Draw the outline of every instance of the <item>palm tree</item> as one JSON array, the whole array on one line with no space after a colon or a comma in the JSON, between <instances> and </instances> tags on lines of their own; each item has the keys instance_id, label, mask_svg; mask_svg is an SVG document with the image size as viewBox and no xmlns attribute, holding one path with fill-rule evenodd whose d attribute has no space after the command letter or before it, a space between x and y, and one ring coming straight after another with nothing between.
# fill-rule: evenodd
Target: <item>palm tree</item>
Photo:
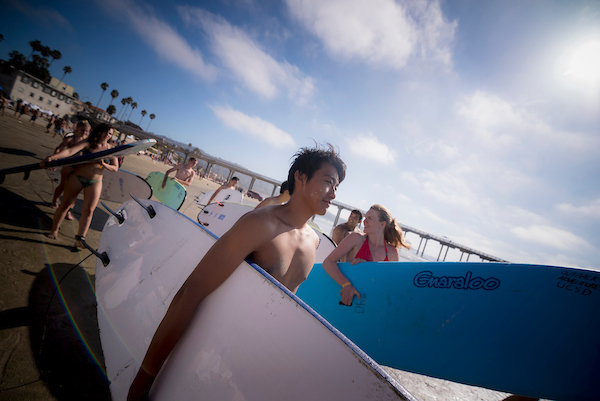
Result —
<instances>
[{"instance_id":1,"label":"palm tree","mask_svg":"<svg viewBox=\"0 0 600 401\"><path fill-rule=\"evenodd\" d=\"M56 50L53 50L50 52L50 56L52 59L50 63L50 67L52 65L53 61L58 60L60 60L62 57L62 55L60 51Z\"/></svg>"},{"instance_id":2,"label":"palm tree","mask_svg":"<svg viewBox=\"0 0 600 401\"><path fill-rule=\"evenodd\" d=\"M74 91L73 96L75 99L79 100L79 95L76 91L75 93Z\"/></svg>"},{"instance_id":3,"label":"palm tree","mask_svg":"<svg viewBox=\"0 0 600 401\"><path fill-rule=\"evenodd\" d=\"M141 125L141 122L144 117L147 113L147 111L146 110L142 110L141 112L142 118L140 119L140 123L137 125Z\"/></svg>"},{"instance_id":4,"label":"palm tree","mask_svg":"<svg viewBox=\"0 0 600 401\"><path fill-rule=\"evenodd\" d=\"M38 40L34 40L29 42L30 46L32 47L32 51L29 57L28 58L32 57L34 52L39 51L41 51L43 47L40 41Z\"/></svg>"},{"instance_id":5,"label":"palm tree","mask_svg":"<svg viewBox=\"0 0 600 401\"><path fill-rule=\"evenodd\" d=\"M131 113L132 114L134 109L138 107L137 103L136 102L132 102L131 105L131 110L130 114L128 118L128 121L131 117Z\"/></svg>"},{"instance_id":6,"label":"palm tree","mask_svg":"<svg viewBox=\"0 0 600 401\"><path fill-rule=\"evenodd\" d=\"M127 98L122 98L121 101L122 105L123 105L121 110L119 112L117 116L117 119L120 114L121 116L121 112L124 110L126 103L127 105Z\"/></svg>"},{"instance_id":7,"label":"palm tree","mask_svg":"<svg viewBox=\"0 0 600 401\"><path fill-rule=\"evenodd\" d=\"M25 65L27 61L24 55L19 52L15 50L14 50L9 53L9 64L13 65L16 69L22 69L24 65Z\"/></svg>"},{"instance_id":8,"label":"palm tree","mask_svg":"<svg viewBox=\"0 0 600 401\"><path fill-rule=\"evenodd\" d=\"M150 124L155 117L156 117L155 114L150 114L149 119L150 117L150 121L146 130L147 131L148 131Z\"/></svg>"},{"instance_id":9,"label":"palm tree","mask_svg":"<svg viewBox=\"0 0 600 401\"><path fill-rule=\"evenodd\" d=\"M100 101L104 93L109 86L106 82L104 82L100 85L102 89L103 90L100 98L96 106L97 108L98 106Z\"/></svg>"},{"instance_id":10,"label":"palm tree","mask_svg":"<svg viewBox=\"0 0 600 401\"><path fill-rule=\"evenodd\" d=\"M62 79L61 77L61 82L65 82L63 81L65 76L67 75L65 74L70 74L72 72L72 68L69 66L65 66L63 69L64 73Z\"/></svg>"},{"instance_id":11,"label":"palm tree","mask_svg":"<svg viewBox=\"0 0 600 401\"><path fill-rule=\"evenodd\" d=\"M115 89L116 90L112 90L110 94L112 98L111 99L110 104L109 102L109 106L113 104L112 103L116 97L117 98L119 96L119 92Z\"/></svg>"},{"instance_id":12,"label":"palm tree","mask_svg":"<svg viewBox=\"0 0 600 401\"><path fill-rule=\"evenodd\" d=\"M108 106L106 110L107 113L112 116L116 111L116 107L112 104Z\"/></svg>"}]
</instances>

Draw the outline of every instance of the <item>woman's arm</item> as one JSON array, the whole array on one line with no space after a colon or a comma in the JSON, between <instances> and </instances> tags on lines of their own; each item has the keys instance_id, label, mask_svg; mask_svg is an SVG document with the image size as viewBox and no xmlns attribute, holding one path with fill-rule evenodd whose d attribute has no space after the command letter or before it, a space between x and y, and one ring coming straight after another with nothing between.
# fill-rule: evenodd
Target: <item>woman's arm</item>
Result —
<instances>
[{"instance_id":1,"label":"woman's arm","mask_svg":"<svg viewBox=\"0 0 600 401\"><path fill-rule=\"evenodd\" d=\"M43 168L46 168L45 164L52 161L61 159L69 157L75 155L89 145L88 141L83 141L70 148L65 149L48 157L40 162L40 166Z\"/></svg>"},{"instance_id":2,"label":"woman's arm","mask_svg":"<svg viewBox=\"0 0 600 401\"><path fill-rule=\"evenodd\" d=\"M110 159L110 163L106 163L104 159L102 161L101 159L102 167L112 172L116 172L119 170L118 163L118 159L115 157L111 157Z\"/></svg>"},{"instance_id":3,"label":"woman's arm","mask_svg":"<svg viewBox=\"0 0 600 401\"><path fill-rule=\"evenodd\" d=\"M360 294L340 270L337 264L337 261L344 257L364 241L364 237L358 233L352 233L341 241L338 247L334 249L328 257L323 261L322 265L325 270L341 287L341 300L344 305L351 305L355 294L360 300Z\"/></svg>"}]
</instances>

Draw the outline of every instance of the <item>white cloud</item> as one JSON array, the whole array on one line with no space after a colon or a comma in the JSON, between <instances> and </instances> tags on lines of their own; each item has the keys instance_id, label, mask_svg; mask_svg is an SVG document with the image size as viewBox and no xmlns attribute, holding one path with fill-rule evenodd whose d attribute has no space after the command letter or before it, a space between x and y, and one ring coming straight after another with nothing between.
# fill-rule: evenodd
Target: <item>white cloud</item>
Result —
<instances>
[{"instance_id":1,"label":"white cloud","mask_svg":"<svg viewBox=\"0 0 600 401\"><path fill-rule=\"evenodd\" d=\"M291 147L295 146L295 142L289 134L278 128L274 125L257 117L252 117L247 115L228 106L224 107L220 106L210 106L217 117L227 126L245 135L256 138L271 145L276 148Z\"/></svg>"},{"instance_id":2,"label":"white cloud","mask_svg":"<svg viewBox=\"0 0 600 401\"><path fill-rule=\"evenodd\" d=\"M510 230L518 237L524 240L537 243L548 246L553 248L567 251L580 248L590 249L591 245L582 238L570 232L550 226L544 225L532 225L528 227L517 226Z\"/></svg>"},{"instance_id":3,"label":"white cloud","mask_svg":"<svg viewBox=\"0 0 600 401\"><path fill-rule=\"evenodd\" d=\"M97 2L111 14L125 19L142 40L146 42L161 57L177 65L181 68L203 79L213 79L217 72L216 68L210 64L206 64L200 51L194 48L169 25L155 16L149 7L139 7L133 1L121 0L103 0Z\"/></svg>"},{"instance_id":4,"label":"white cloud","mask_svg":"<svg viewBox=\"0 0 600 401\"><path fill-rule=\"evenodd\" d=\"M396 151L392 149L392 148L381 142L371 133L365 134L367 135L360 134L353 138L346 139L351 152L361 157L389 166L393 165L396 159Z\"/></svg>"},{"instance_id":5,"label":"white cloud","mask_svg":"<svg viewBox=\"0 0 600 401\"><path fill-rule=\"evenodd\" d=\"M589 205L576 206L569 203L563 203L556 205L556 209L559 211L573 216L589 218L593 218L597 219L600 218L600 199L596 199L588 204Z\"/></svg>"},{"instance_id":6,"label":"white cloud","mask_svg":"<svg viewBox=\"0 0 600 401\"><path fill-rule=\"evenodd\" d=\"M267 99L273 99L279 96L281 91L285 91L290 99L302 104L313 96L315 89L313 79L304 75L299 68L284 61L279 62L267 53L248 35L241 29L230 24L224 19L201 9L190 6L182 6L177 8L185 23L197 25L210 36L212 49L215 53L236 78L240 80L247 89Z\"/></svg>"},{"instance_id":7,"label":"white cloud","mask_svg":"<svg viewBox=\"0 0 600 401\"><path fill-rule=\"evenodd\" d=\"M326 50L334 57L341 57L360 60L371 65L399 69L405 66L411 56L418 55L426 59L435 59L446 65L451 63L451 54L450 47L457 24L445 20L438 1L421 0L421 1L398 2L391 0L335 0L331 1L313 0L286 0L290 14L323 42Z\"/></svg>"},{"instance_id":8,"label":"white cloud","mask_svg":"<svg viewBox=\"0 0 600 401\"><path fill-rule=\"evenodd\" d=\"M419 179L425 192L429 195L446 204L450 204L469 208L473 207L476 202L478 197L473 193L465 180L451 172L441 171L436 172L432 171L425 171L419 174Z\"/></svg>"}]
</instances>

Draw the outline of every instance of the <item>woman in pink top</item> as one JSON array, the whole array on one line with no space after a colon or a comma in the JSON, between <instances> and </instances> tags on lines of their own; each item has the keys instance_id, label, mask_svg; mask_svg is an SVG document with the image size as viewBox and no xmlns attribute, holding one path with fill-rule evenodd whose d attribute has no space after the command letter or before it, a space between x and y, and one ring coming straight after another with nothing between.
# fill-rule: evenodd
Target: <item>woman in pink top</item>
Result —
<instances>
[{"instance_id":1,"label":"woman in pink top","mask_svg":"<svg viewBox=\"0 0 600 401\"><path fill-rule=\"evenodd\" d=\"M341 241L339 245L325 260L322 265L327 272L341 287L342 304L351 305L355 294L360 300L360 294L352 284L339 269L336 262L346 256L346 260L351 260L352 265L366 261L399 261L399 249L403 247L409 249L410 245L404 240L402 231L396 220L391 215L388 209L380 205L373 205L365 215L363 233L352 233Z\"/></svg>"}]
</instances>

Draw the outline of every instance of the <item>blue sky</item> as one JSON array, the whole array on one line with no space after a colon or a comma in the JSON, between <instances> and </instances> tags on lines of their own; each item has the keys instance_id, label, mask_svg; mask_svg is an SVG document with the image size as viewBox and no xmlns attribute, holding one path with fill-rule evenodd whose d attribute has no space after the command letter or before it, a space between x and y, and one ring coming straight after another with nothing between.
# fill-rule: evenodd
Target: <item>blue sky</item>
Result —
<instances>
[{"instance_id":1,"label":"blue sky","mask_svg":"<svg viewBox=\"0 0 600 401\"><path fill-rule=\"evenodd\" d=\"M121 110L120 98L130 96L139 104L130 120L139 124L142 109L157 115L149 130L181 141L275 179L285 179L291 158L298 148L328 141L337 146L348 166L347 179L339 187L337 200L365 209L376 202L385 205L403 223L514 262L569 265L600 269L600 157L600 3L596 1L478 1L305 0L268 1L237 0L181 2L110 0L94 1L2 1L0 58L15 49L29 56L31 39L62 52L63 58L53 63L49 72L60 79L65 64L74 70L65 79L85 101L99 102L102 81L110 85L99 106L108 107L111 89L118 89L117 110ZM147 115L140 124L145 129L149 121Z\"/></svg>"}]
</instances>

